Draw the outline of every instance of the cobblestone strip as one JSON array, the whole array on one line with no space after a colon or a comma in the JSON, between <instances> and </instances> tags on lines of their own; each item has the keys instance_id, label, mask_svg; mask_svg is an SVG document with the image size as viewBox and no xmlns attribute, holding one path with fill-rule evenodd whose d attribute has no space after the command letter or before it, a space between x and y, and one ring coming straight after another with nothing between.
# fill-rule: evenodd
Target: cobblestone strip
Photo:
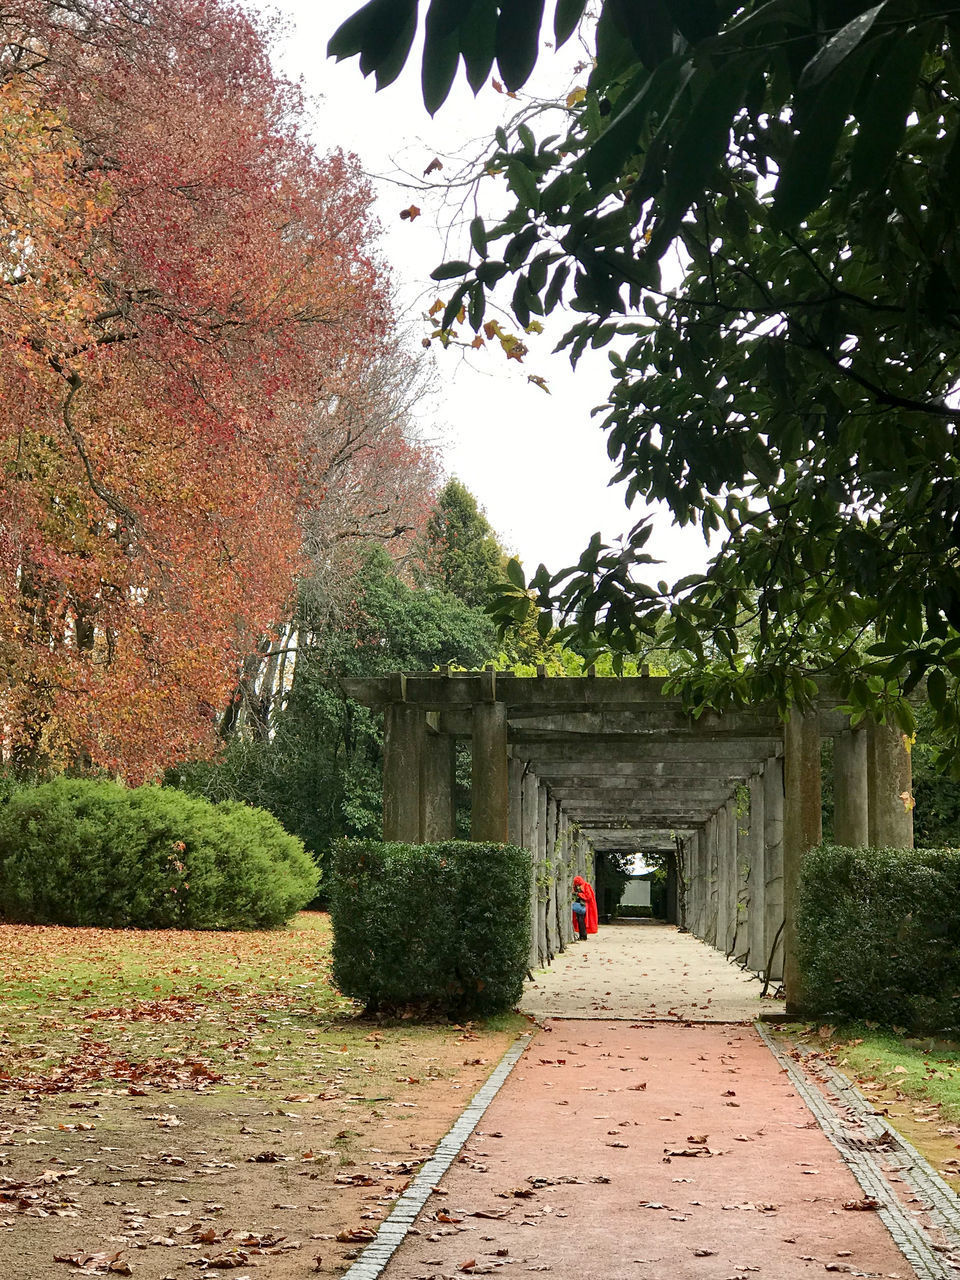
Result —
<instances>
[{"instance_id":1,"label":"cobblestone strip","mask_svg":"<svg viewBox=\"0 0 960 1280\"><path fill-rule=\"evenodd\" d=\"M393 1254L404 1240L435 1186L457 1158L479 1121L533 1037L533 1032L522 1036L507 1052L499 1064L437 1147L433 1155L423 1166L380 1227L375 1238L342 1276L340 1280L378 1280Z\"/></svg>"},{"instance_id":2,"label":"cobblestone strip","mask_svg":"<svg viewBox=\"0 0 960 1280\"><path fill-rule=\"evenodd\" d=\"M947 1269L931 1246L918 1223L906 1212L887 1182L875 1158L868 1152L851 1148L845 1141L838 1117L820 1091L810 1085L799 1067L782 1051L762 1025L756 1023L757 1032L791 1080L799 1095L810 1109L828 1138L850 1169L865 1194L875 1199L881 1206L877 1212L894 1241L914 1270L919 1280L948 1280L957 1273Z\"/></svg>"},{"instance_id":3,"label":"cobblestone strip","mask_svg":"<svg viewBox=\"0 0 960 1280\"><path fill-rule=\"evenodd\" d=\"M873 1137L896 1149L893 1154L900 1154L898 1171L908 1186L931 1204L937 1225L947 1234L953 1247L960 1248L960 1202L953 1188L941 1178L917 1149L876 1114L875 1109L851 1081L829 1064L818 1060L816 1069L823 1073L825 1086L837 1101L855 1113L858 1121Z\"/></svg>"}]
</instances>

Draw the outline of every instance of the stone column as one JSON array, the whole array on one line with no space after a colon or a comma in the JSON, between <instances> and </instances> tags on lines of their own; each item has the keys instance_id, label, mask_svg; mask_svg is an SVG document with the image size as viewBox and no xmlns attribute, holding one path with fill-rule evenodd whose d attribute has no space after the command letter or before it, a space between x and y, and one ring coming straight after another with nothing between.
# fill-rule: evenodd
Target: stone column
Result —
<instances>
[{"instance_id":1,"label":"stone column","mask_svg":"<svg viewBox=\"0 0 960 1280\"><path fill-rule=\"evenodd\" d=\"M754 774L748 780L750 812L748 832L744 839L741 850L741 861L747 864L748 919L747 923L748 967L755 972L762 972L767 958L764 953L765 892L766 884L764 829L764 786L762 774Z\"/></svg>"},{"instance_id":2,"label":"stone column","mask_svg":"<svg viewBox=\"0 0 960 1280\"><path fill-rule=\"evenodd\" d=\"M677 855L674 853L667 856L666 873L666 918L668 923L677 924L679 919L678 906L678 878Z\"/></svg>"},{"instance_id":3,"label":"stone column","mask_svg":"<svg viewBox=\"0 0 960 1280\"><path fill-rule=\"evenodd\" d=\"M548 870L550 859L548 829L548 798L546 785L539 782L537 792L537 825L538 869L540 881L537 910L537 931L539 962L541 968L545 966L553 959L549 948L546 923L549 900Z\"/></svg>"},{"instance_id":4,"label":"stone column","mask_svg":"<svg viewBox=\"0 0 960 1280\"><path fill-rule=\"evenodd\" d=\"M782 926L784 919L783 888L783 817L784 795L783 762L778 756L767 760L763 773L764 819L763 830L764 852L764 887L765 891L762 963L765 969L773 954L769 972L763 975L773 981L781 981L783 974L782 961L783 949Z\"/></svg>"},{"instance_id":5,"label":"stone column","mask_svg":"<svg viewBox=\"0 0 960 1280\"><path fill-rule=\"evenodd\" d=\"M736 798L732 797L725 804L722 812L725 832L726 886L727 901L726 905L727 931L726 941L722 948L728 957L737 950L738 939L739 865L739 836Z\"/></svg>"},{"instance_id":6,"label":"stone column","mask_svg":"<svg viewBox=\"0 0 960 1280\"><path fill-rule=\"evenodd\" d=\"M546 929L547 951L550 960L560 951L560 940L557 934L556 921L556 885L560 869L558 865L557 834L557 803L548 793L547 804L546 839L547 859L550 871L546 905Z\"/></svg>"},{"instance_id":7,"label":"stone column","mask_svg":"<svg viewBox=\"0 0 960 1280\"><path fill-rule=\"evenodd\" d=\"M505 843L508 837L507 707L503 702L476 703L473 709L471 840Z\"/></svg>"},{"instance_id":8,"label":"stone column","mask_svg":"<svg viewBox=\"0 0 960 1280\"><path fill-rule=\"evenodd\" d=\"M529 967L532 971L540 966L538 927L538 877L541 863L540 858L538 820L538 781L536 775L528 770L522 775L521 788L521 842L530 854L530 942Z\"/></svg>"},{"instance_id":9,"label":"stone column","mask_svg":"<svg viewBox=\"0 0 960 1280\"><path fill-rule=\"evenodd\" d=\"M784 940L784 983L788 1016L800 1015L802 1008L802 997L796 955L796 908L801 864L808 850L821 842L822 834L820 756L820 733L817 709L803 712L794 708L784 730L784 784L785 794L783 831Z\"/></svg>"},{"instance_id":10,"label":"stone column","mask_svg":"<svg viewBox=\"0 0 960 1280\"><path fill-rule=\"evenodd\" d=\"M869 837L868 766L868 732L847 729L834 737L834 844L854 848L867 846Z\"/></svg>"},{"instance_id":11,"label":"stone column","mask_svg":"<svg viewBox=\"0 0 960 1280\"><path fill-rule=\"evenodd\" d=\"M385 840L412 843L420 843L421 817L420 790L422 749L425 721L419 709L405 703L397 702L388 704L385 710L383 788L383 834Z\"/></svg>"},{"instance_id":12,"label":"stone column","mask_svg":"<svg viewBox=\"0 0 960 1280\"><path fill-rule=\"evenodd\" d=\"M706 830L707 840L705 867L706 917L703 938L709 945L717 946L719 905L719 876L718 845L720 824L718 811L709 817Z\"/></svg>"},{"instance_id":13,"label":"stone column","mask_svg":"<svg viewBox=\"0 0 960 1280\"><path fill-rule=\"evenodd\" d=\"M523 761L511 758L508 761L508 843L522 847L523 838L522 827L522 781L524 770Z\"/></svg>"},{"instance_id":14,"label":"stone column","mask_svg":"<svg viewBox=\"0 0 960 1280\"><path fill-rule=\"evenodd\" d=\"M560 925L560 936L565 947L572 941L573 934L572 921L572 880L575 873L573 863L573 836L569 816L561 809L560 816L560 834L563 874L559 887L558 910Z\"/></svg>"},{"instance_id":15,"label":"stone column","mask_svg":"<svg viewBox=\"0 0 960 1280\"><path fill-rule=\"evenodd\" d=\"M905 736L895 725L870 723L867 730L868 744L869 844L872 848L913 848L912 766L910 752Z\"/></svg>"},{"instance_id":16,"label":"stone column","mask_svg":"<svg viewBox=\"0 0 960 1280\"><path fill-rule=\"evenodd\" d=\"M703 895L703 876L701 862L701 855L703 844L703 836L702 829L696 829L688 840L687 873L688 880L687 895L687 926L696 937L702 937Z\"/></svg>"},{"instance_id":17,"label":"stone column","mask_svg":"<svg viewBox=\"0 0 960 1280\"><path fill-rule=\"evenodd\" d=\"M731 927L730 894L730 877L729 836L727 807L725 803L717 812L715 819L716 823L717 869L717 917L715 947L726 955L728 949Z\"/></svg>"},{"instance_id":18,"label":"stone column","mask_svg":"<svg viewBox=\"0 0 960 1280\"><path fill-rule=\"evenodd\" d=\"M421 836L425 843L447 840L455 838L455 805L456 739L447 734L426 732L423 741L421 777Z\"/></svg>"}]
</instances>

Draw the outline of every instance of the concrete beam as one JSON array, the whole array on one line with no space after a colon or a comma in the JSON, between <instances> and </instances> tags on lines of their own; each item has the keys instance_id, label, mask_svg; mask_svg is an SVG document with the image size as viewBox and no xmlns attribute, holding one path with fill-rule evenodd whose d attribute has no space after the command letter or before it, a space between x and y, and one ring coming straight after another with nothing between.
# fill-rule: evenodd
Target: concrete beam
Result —
<instances>
[{"instance_id":1,"label":"concrete beam","mask_svg":"<svg viewBox=\"0 0 960 1280\"><path fill-rule=\"evenodd\" d=\"M613 804L639 796L656 804L685 804L690 801L716 800L716 804L722 804L733 791L733 787L723 786L695 786L688 780L683 780L677 785L644 787L643 783L631 782L626 786L600 782L596 777L587 782L577 783L571 782L563 786L553 786L549 789L561 800L607 800Z\"/></svg>"},{"instance_id":2,"label":"concrete beam","mask_svg":"<svg viewBox=\"0 0 960 1280\"><path fill-rule=\"evenodd\" d=\"M628 677L525 677L506 672L496 672L497 700L504 702L511 711L528 708L539 714L546 710L561 712L568 710L633 709L640 707L681 706L679 698L663 696L665 678L648 676ZM457 672L405 673L409 701L425 710L470 707L485 697L484 680L491 672ZM392 700L391 676L366 678L343 677L339 683L348 697L369 706L381 706ZM843 700L832 693L829 681L822 680L819 698L821 717L828 716ZM772 714L773 707L761 706L754 709L754 715Z\"/></svg>"},{"instance_id":3,"label":"concrete beam","mask_svg":"<svg viewBox=\"0 0 960 1280\"><path fill-rule=\"evenodd\" d=\"M626 762L618 760L602 761L557 761L549 764L549 776L558 783L573 778L578 780L597 777L617 779L625 783L652 783L658 779L678 781L693 779L726 782L732 787L749 777L754 768L749 764L732 765L726 761L715 761L711 766L699 761L665 761L659 760Z\"/></svg>"},{"instance_id":4,"label":"concrete beam","mask_svg":"<svg viewBox=\"0 0 960 1280\"><path fill-rule=\"evenodd\" d=\"M511 735L511 747L515 756L536 761L541 767L556 762L611 764L639 762L680 762L716 765L752 763L756 766L768 757L782 754L782 741L780 737L753 739L748 742L697 740L679 742L671 739L649 742L629 737L609 739L587 737L579 741L542 734L527 736L522 730Z\"/></svg>"},{"instance_id":5,"label":"concrete beam","mask_svg":"<svg viewBox=\"0 0 960 1280\"><path fill-rule=\"evenodd\" d=\"M783 723L775 712L753 713L737 711L722 714L706 712L698 719L682 712L676 702L664 700L646 710L618 711L581 710L576 712L531 713L527 715L510 714L511 726L528 736L535 732L597 735L650 734L690 735L699 738L715 735L722 737L780 737Z\"/></svg>"}]
</instances>

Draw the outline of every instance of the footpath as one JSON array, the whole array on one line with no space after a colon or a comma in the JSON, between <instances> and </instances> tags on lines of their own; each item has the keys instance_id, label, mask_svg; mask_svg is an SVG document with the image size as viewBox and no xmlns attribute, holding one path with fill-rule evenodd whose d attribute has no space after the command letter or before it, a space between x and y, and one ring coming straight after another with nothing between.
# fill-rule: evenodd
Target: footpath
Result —
<instances>
[{"instance_id":1,"label":"footpath","mask_svg":"<svg viewBox=\"0 0 960 1280\"><path fill-rule=\"evenodd\" d=\"M834 1273L901 1280L938 1280L960 1274L960 1209L952 1192L838 1077L808 1075L754 1020L772 1004L759 999L759 986L702 944L668 926L604 927L596 938L577 944L529 983L523 1005L540 1023L512 1067L506 1061L386 1221L379 1238L346 1273L353 1280L456 1280L467 1275L547 1273L570 1280L753 1280L788 1280Z\"/></svg>"}]
</instances>

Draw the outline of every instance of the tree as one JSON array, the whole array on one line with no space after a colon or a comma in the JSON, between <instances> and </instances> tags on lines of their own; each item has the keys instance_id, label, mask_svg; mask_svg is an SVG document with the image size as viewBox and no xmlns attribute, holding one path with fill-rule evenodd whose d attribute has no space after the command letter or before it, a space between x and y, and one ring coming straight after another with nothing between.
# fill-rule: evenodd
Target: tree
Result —
<instances>
[{"instance_id":1,"label":"tree","mask_svg":"<svg viewBox=\"0 0 960 1280\"><path fill-rule=\"evenodd\" d=\"M0 218L3 226L0 292L0 468L0 710L7 752L21 769L84 762L121 772L133 782L154 773L162 762L210 748L239 662L289 610L302 553L302 522L322 506L318 476L340 477L328 421L357 372L389 344L392 323L387 280L377 260L368 189L353 159L316 156L300 134L298 94L269 68L267 29L225 0L150 0L136 9L102 0L13 0L0 19ZM389 430L375 447L398 453L394 478L411 451Z\"/></svg>"},{"instance_id":2,"label":"tree","mask_svg":"<svg viewBox=\"0 0 960 1280\"><path fill-rule=\"evenodd\" d=\"M415 572L419 585L450 592L472 607L482 607L488 598L490 590L504 579L507 556L473 494L458 480L451 478L441 490L421 536L420 551L422 566Z\"/></svg>"},{"instance_id":3,"label":"tree","mask_svg":"<svg viewBox=\"0 0 960 1280\"><path fill-rule=\"evenodd\" d=\"M251 725L241 720L221 757L216 762L182 765L168 771L168 782L212 799L241 799L270 810L323 861L337 836L377 836L381 830L382 724L378 715L341 695L338 677L383 675L396 670L428 670L444 664L479 668L496 653L497 639L492 620L448 591L417 589L405 582L384 547L366 544L362 561L351 577L304 579L295 618L297 653L292 680L271 700L268 724L259 732L240 732Z\"/></svg>"},{"instance_id":4,"label":"tree","mask_svg":"<svg viewBox=\"0 0 960 1280\"><path fill-rule=\"evenodd\" d=\"M473 262L447 262L434 277L458 282L442 321L449 327L463 305L474 328L482 323L487 292L513 277L512 310L521 324L566 302L584 316L563 340L575 361L585 347L609 345L613 382L606 418L610 452L631 495L666 499L678 520L721 534L721 548L705 575L672 586L641 581L649 524L641 519L622 548L592 543L575 570L534 577L532 598L559 606L584 645L596 640L627 653L652 642L658 620L669 612L673 639L691 655L685 687L692 704L775 697L784 706L813 695L816 679L829 674L859 717L925 682L942 735L960 736L960 565L952 548L960 522L957 450L960 289L956 198L960 132L953 14L931 5L795 4L628 3L604 0L596 30L596 61L587 81L567 98L568 125L557 135L537 141L528 121L499 134L488 168L503 173L516 205L497 226L472 225ZM436 110L462 61L476 90L496 61L508 89L521 87L535 62L542 4L502 5L483 0L455 11L435 0L426 14L424 101ZM375 0L341 28L330 43L338 57L361 52L361 68L387 83L403 65L418 6ZM515 619L531 608L531 593L523 580L500 595L500 618ZM568 38L586 5L559 0L554 19L558 42ZM661 279L660 260L672 245L679 245L685 276L677 287ZM757 621L757 643L744 651L739 632L749 619ZM910 706L899 701L895 713L910 730ZM375 10L382 36L371 39Z\"/></svg>"}]
</instances>

